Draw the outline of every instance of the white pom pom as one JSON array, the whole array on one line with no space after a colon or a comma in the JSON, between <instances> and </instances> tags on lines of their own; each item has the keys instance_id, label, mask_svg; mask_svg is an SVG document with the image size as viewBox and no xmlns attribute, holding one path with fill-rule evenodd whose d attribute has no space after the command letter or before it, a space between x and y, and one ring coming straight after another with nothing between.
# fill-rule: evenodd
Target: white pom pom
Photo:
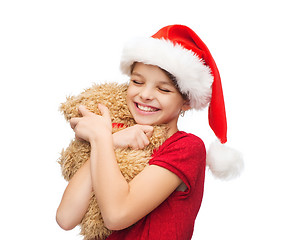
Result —
<instances>
[{"instance_id":1,"label":"white pom pom","mask_svg":"<svg viewBox=\"0 0 282 240\"><path fill-rule=\"evenodd\" d=\"M241 153L236 150L226 146L222 144L218 141L215 141L215 142L211 144L207 154L207 165L212 172L215 177L222 179L228 180L233 178L239 176L242 171L244 166L243 159Z\"/></svg>"}]
</instances>

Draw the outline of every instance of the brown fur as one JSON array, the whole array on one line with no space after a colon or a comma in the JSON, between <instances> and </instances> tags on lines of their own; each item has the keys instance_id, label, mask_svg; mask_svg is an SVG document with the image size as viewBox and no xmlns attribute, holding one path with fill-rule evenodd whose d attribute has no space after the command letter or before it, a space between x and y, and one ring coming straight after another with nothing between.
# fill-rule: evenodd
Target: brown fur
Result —
<instances>
[{"instance_id":1,"label":"brown fur","mask_svg":"<svg viewBox=\"0 0 282 240\"><path fill-rule=\"evenodd\" d=\"M80 116L78 112L78 105L84 105L91 111L97 114L100 114L96 104L101 103L105 105L110 109L112 122L117 123L122 123L128 126L132 126L136 124L129 111L126 102L126 93L128 85L124 84L108 83L109 84L94 85L77 96L68 97L66 102L61 105L60 110L68 121L73 117L77 117ZM116 158L122 174L128 182L130 181L148 165L148 162L154 150L158 148L167 138L167 131L166 126L154 126L154 131L153 135L150 139L150 143L144 150L135 150L128 148L122 149L120 148L115 150ZM63 176L68 182L76 172L90 157L90 146L88 142L77 140L79 139L74 139L66 149L62 151L59 161ZM104 239L112 232L104 226L102 217L94 193L93 194L88 209L80 225L81 227L81 233L86 240L91 239ZM121 128L113 128L113 133L121 130L126 127Z\"/></svg>"}]
</instances>

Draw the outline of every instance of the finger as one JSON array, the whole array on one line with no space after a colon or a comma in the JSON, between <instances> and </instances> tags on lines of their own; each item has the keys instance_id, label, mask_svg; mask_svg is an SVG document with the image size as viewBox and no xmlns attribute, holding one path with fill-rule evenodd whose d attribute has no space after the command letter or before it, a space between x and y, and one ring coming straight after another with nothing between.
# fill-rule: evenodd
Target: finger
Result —
<instances>
[{"instance_id":1,"label":"finger","mask_svg":"<svg viewBox=\"0 0 282 240\"><path fill-rule=\"evenodd\" d=\"M148 125L141 125L141 128L148 138L152 138L151 137L153 133L154 128L152 126Z\"/></svg>"},{"instance_id":2,"label":"finger","mask_svg":"<svg viewBox=\"0 0 282 240\"><path fill-rule=\"evenodd\" d=\"M132 144L134 145L130 146L133 150L139 150L140 149L138 144Z\"/></svg>"},{"instance_id":3,"label":"finger","mask_svg":"<svg viewBox=\"0 0 282 240\"><path fill-rule=\"evenodd\" d=\"M78 110L81 114L82 116L86 116L92 114L92 112L87 109L84 105L80 105L78 108Z\"/></svg>"},{"instance_id":4,"label":"finger","mask_svg":"<svg viewBox=\"0 0 282 240\"><path fill-rule=\"evenodd\" d=\"M150 132L144 132L148 139L150 139L152 137L153 133L153 131L148 131Z\"/></svg>"},{"instance_id":5,"label":"finger","mask_svg":"<svg viewBox=\"0 0 282 240\"><path fill-rule=\"evenodd\" d=\"M143 134L142 137L142 144L143 148L142 149L144 148L150 143L147 135L145 134Z\"/></svg>"},{"instance_id":6,"label":"finger","mask_svg":"<svg viewBox=\"0 0 282 240\"><path fill-rule=\"evenodd\" d=\"M145 134L144 138L145 136L144 141L145 146L149 145L150 141L149 142L149 137L146 135Z\"/></svg>"},{"instance_id":7,"label":"finger","mask_svg":"<svg viewBox=\"0 0 282 240\"><path fill-rule=\"evenodd\" d=\"M139 138L137 141L136 148L136 150L143 149L145 147L144 144L143 139Z\"/></svg>"},{"instance_id":8,"label":"finger","mask_svg":"<svg viewBox=\"0 0 282 240\"><path fill-rule=\"evenodd\" d=\"M72 129L74 129L78 123L80 119L81 118L71 118L70 121L70 125Z\"/></svg>"},{"instance_id":9,"label":"finger","mask_svg":"<svg viewBox=\"0 0 282 240\"><path fill-rule=\"evenodd\" d=\"M142 132L136 140L136 143L137 149L144 149L149 143L149 141L147 137L143 131Z\"/></svg>"},{"instance_id":10,"label":"finger","mask_svg":"<svg viewBox=\"0 0 282 240\"><path fill-rule=\"evenodd\" d=\"M102 116L109 117L110 117L110 112L108 108L104 105L102 104L98 104L98 107L102 115Z\"/></svg>"},{"instance_id":11,"label":"finger","mask_svg":"<svg viewBox=\"0 0 282 240\"><path fill-rule=\"evenodd\" d=\"M111 118L109 109L104 105L102 104L98 104L98 107L103 117L105 117L111 124Z\"/></svg>"}]
</instances>

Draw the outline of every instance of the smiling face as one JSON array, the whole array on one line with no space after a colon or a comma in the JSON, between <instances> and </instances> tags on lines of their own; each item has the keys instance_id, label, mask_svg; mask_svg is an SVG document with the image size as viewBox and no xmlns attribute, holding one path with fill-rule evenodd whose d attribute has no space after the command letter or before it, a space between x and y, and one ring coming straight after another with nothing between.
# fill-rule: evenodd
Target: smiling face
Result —
<instances>
[{"instance_id":1,"label":"smiling face","mask_svg":"<svg viewBox=\"0 0 282 240\"><path fill-rule=\"evenodd\" d=\"M143 64L144 63L136 63L132 71L130 82L127 93L127 104L137 124L148 125L168 124L169 128L169 133L174 134L177 130L177 121L181 110L188 110L189 106L167 75L163 70L156 66Z\"/></svg>"}]
</instances>

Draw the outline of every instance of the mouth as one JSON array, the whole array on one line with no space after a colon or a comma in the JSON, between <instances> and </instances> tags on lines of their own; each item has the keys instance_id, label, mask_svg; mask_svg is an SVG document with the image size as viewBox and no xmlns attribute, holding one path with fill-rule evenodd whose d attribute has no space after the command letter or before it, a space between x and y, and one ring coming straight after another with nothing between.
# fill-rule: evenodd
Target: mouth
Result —
<instances>
[{"instance_id":1,"label":"mouth","mask_svg":"<svg viewBox=\"0 0 282 240\"><path fill-rule=\"evenodd\" d=\"M152 112L156 112L160 110L160 109L150 106L141 104L139 103L135 103L136 108L139 110L140 110L144 112L149 112L147 113Z\"/></svg>"}]
</instances>

